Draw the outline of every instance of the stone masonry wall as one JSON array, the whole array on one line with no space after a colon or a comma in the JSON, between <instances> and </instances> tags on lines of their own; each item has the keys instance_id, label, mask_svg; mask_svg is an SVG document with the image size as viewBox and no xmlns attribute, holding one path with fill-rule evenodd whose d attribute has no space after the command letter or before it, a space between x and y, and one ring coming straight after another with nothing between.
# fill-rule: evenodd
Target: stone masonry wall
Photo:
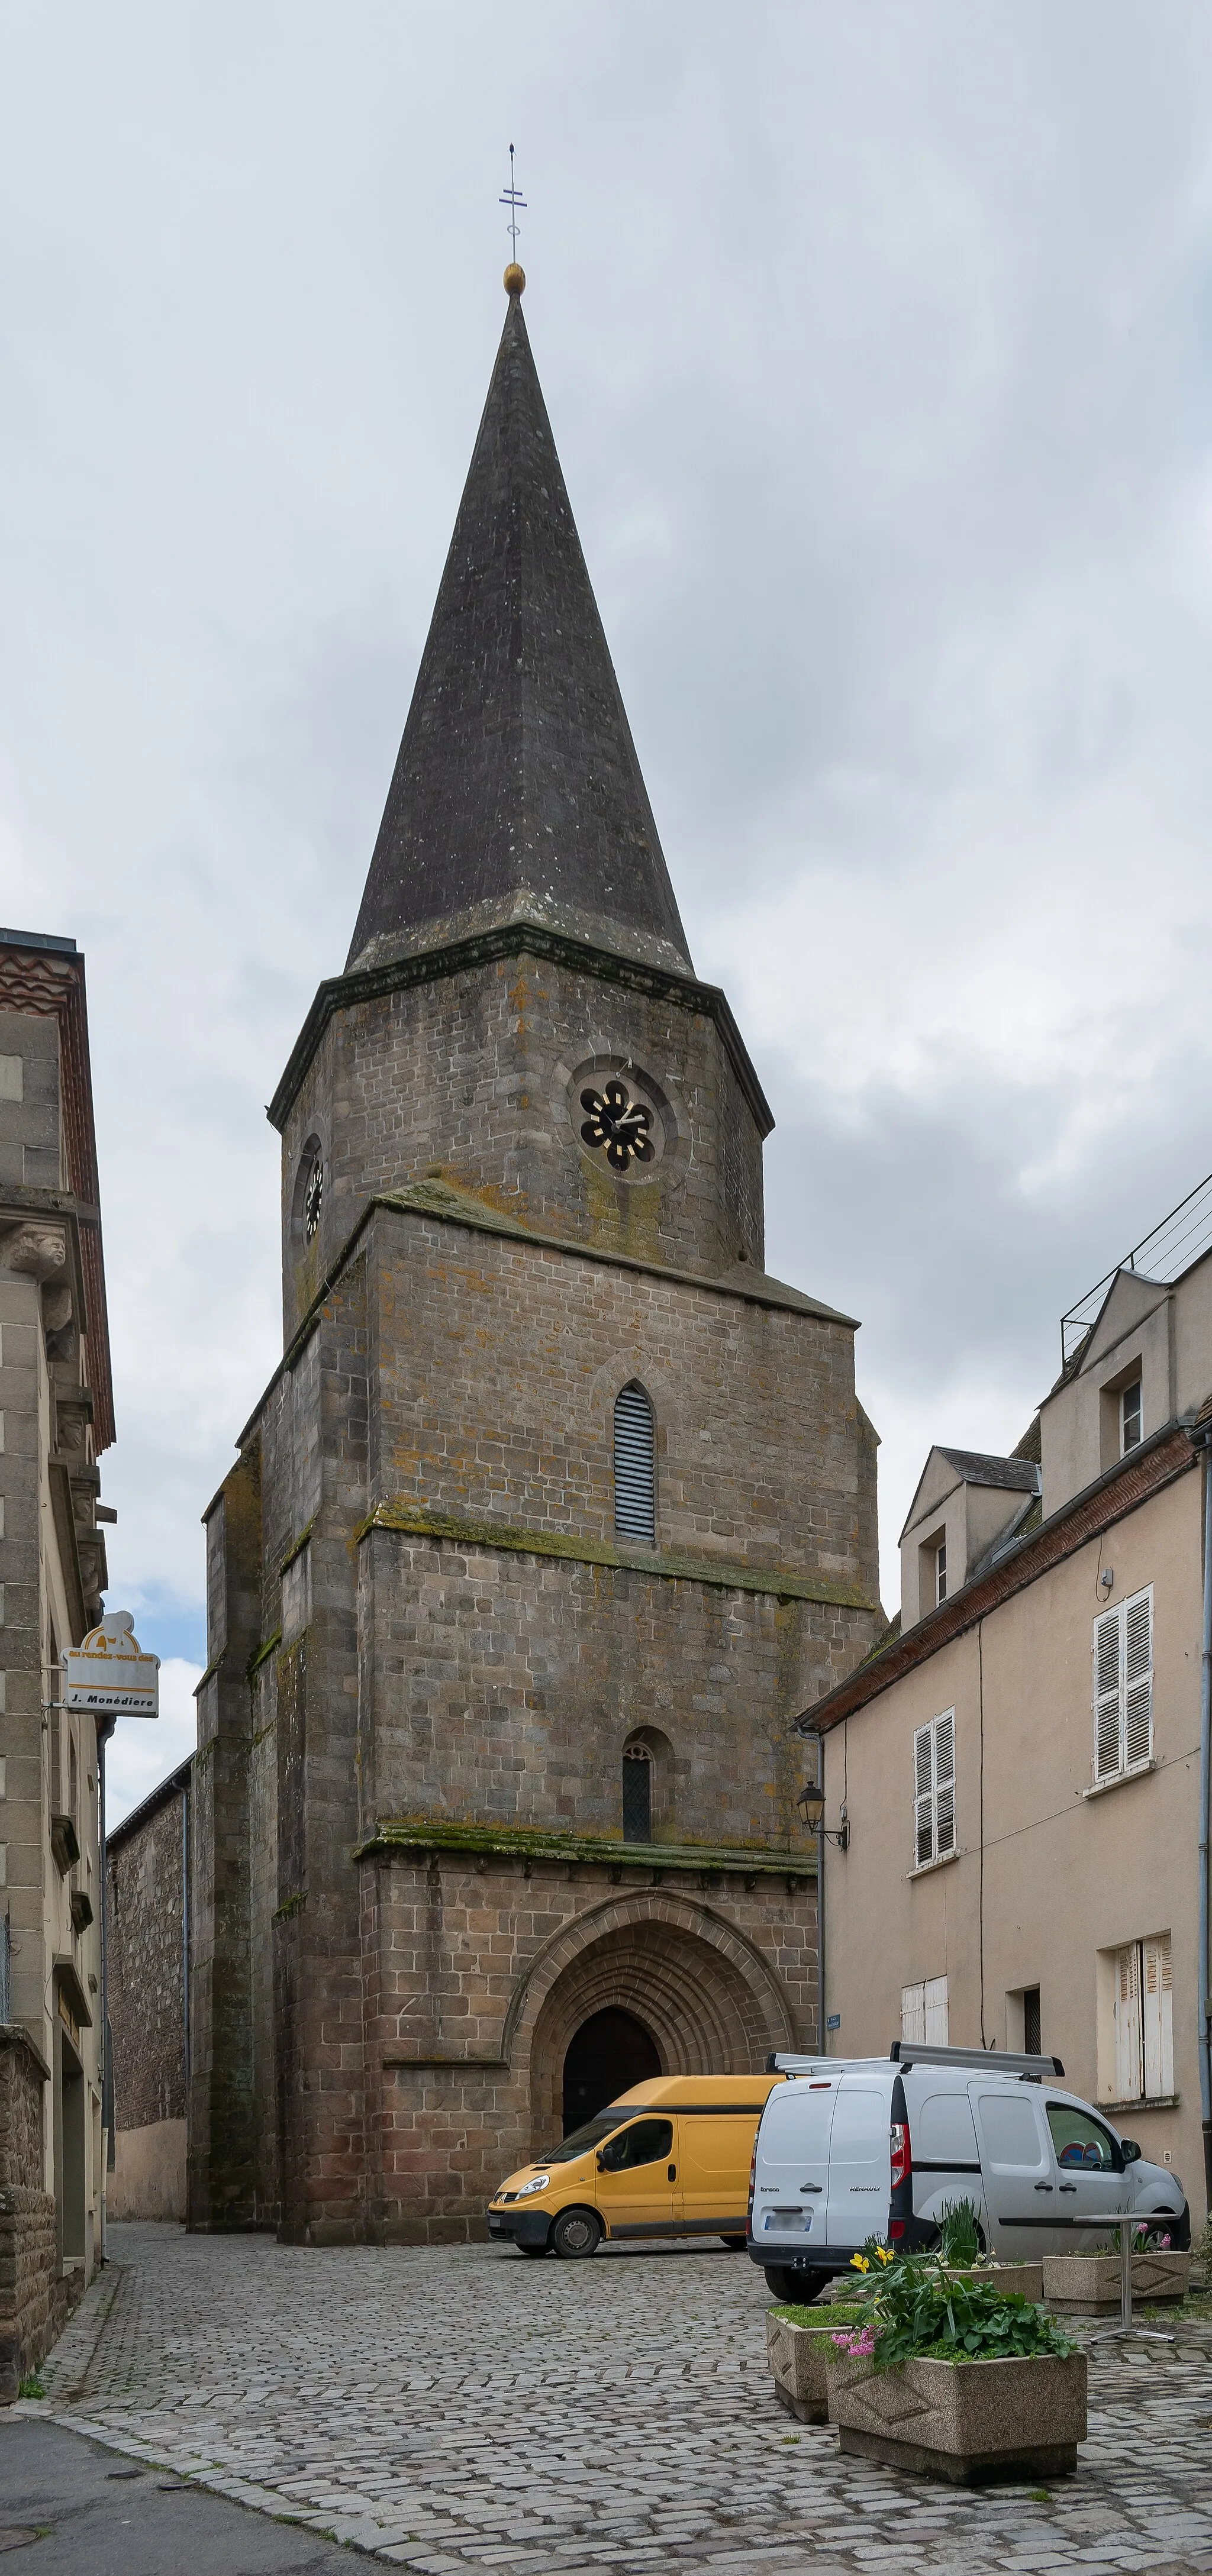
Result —
<instances>
[{"instance_id":1,"label":"stone masonry wall","mask_svg":"<svg viewBox=\"0 0 1212 2576\"><path fill-rule=\"evenodd\" d=\"M111 1837L107 1858L108 1991L113 2053L115 2131L186 2117L185 2014L183 1976L183 1794L177 1790L128 1836Z\"/></svg>"},{"instance_id":2,"label":"stone masonry wall","mask_svg":"<svg viewBox=\"0 0 1212 2576\"><path fill-rule=\"evenodd\" d=\"M0 2405L13 2402L23 2377L34 2370L60 2330L67 2310L68 2285L57 2282L55 2199L42 2188L45 2068L25 2033L10 2025L0 2029Z\"/></svg>"},{"instance_id":3,"label":"stone masonry wall","mask_svg":"<svg viewBox=\"0 0 1212 2576\"><path fill-rule=\"evenodd\" d=\"M760 2070L770 2049L813 2046L817 1955L814 1883L732 1873L670 1873L418 1851L387 1854L363 1864L368 2084L371 2095L369 2232L388 2241L443 2242L483 2236L487 2202L504 2175L559 2137L562 2057L576 2027L606 2002L621 2003L646 2022L667 2073Z\"/></svg>"},{"instance_id":4,"label":"stone masonry wall","mask_svg":"<svg viewBox=\"0 0 1212 2576\"><path fill-rule=\"evenodd\" d=\"M792 1722L830 1674L851 1668L872 1625L866 1613L606 1568L376 1529L363 1542L363 1697L376 1716L360 1747L364 1815L480 1820L531 1828L622 1837L621 1761L628 1735L643 1730L654 1755L655 1835L664 1841L807 1848L795 1801L803 1780L802 1748Z\"/></svg>"},{"instance_id":5,"label":"stone masonry wall","mask_svg":"<svg viewBox=\"0 0 1212 2576\"><path fill-rule=\"evenodd\" d=\"M851 1586L874 1604L877 1578L863 1488L864 1442L854 1390L852 1328L798 1310L766 1306L725 1290L677 1282L406 1212L376 1210L368 1250L368 1374L374 1390L369 1467L371 1501L402 1494L435 1510L496 1517L529 1528L613 1542L613 1408L620 1386L638 1376L657 1416L657 1546Z\"/></svg>"},{"instance_id":6,"label":"stone masonry wall","mask_svg":"<svg viewBox=\"0 0 1212 2576\"><path fill-rule=\"evenodd\" d=\"M764 1257L761 1140L752 1111L713 1019L658 986L651 993L614 979L607 960L600 976L523 954L359 1003L330 1021L283 1130L284 1323L289 1341L371 1191L395 1189L434 1168L538 1226L676 1267L718 1275L743 1257L760 1270ZM579 1073L594 1058L635 1065L660 1086L667 1108L668 1149L645 1178L618 1179L580 1144ZM300 1173L311 1138L318 1138L327 1168L320 1226L308 1245L301 1221Z\"/></svg>"}]
</instances>

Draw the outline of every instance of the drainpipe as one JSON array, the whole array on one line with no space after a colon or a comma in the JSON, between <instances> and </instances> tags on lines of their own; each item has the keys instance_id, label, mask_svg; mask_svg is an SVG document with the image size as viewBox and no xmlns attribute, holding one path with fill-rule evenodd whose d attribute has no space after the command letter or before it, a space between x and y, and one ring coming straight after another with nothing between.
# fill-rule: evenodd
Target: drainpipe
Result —
<instances>
[{"instance_id":1,"label":"drainpipe","mask_svg":"<svg viewBox=\"0 0 1212 2576\"><path fill-rule=\"evenodd\" d=\"M106 2180L115 2160L112 2061L108 2007L108 1901L105 1758L107 1743L117 1722L112 1716L96 1723L98 1787L99 1861L101 1910L101 2050L102 2126L106 2141L106 2174L100 2177L101 2238L100 2257L102 2265L106 2262L107 2216Z\"/></svg>"},{"instance_id":2,"label":"drainpipe","mask_svg":"<svg viewBox=\"0 0 1212 2576\"><path fill-rule=\"evenodd\" d=\"M183 2047L186 2111L187 2120L189 2111L190 2045L189 1949L190 1945L189 1880L189 1776L182 1782L182 1953Z\"/></svg>"},{"instance_id":3,"label":"drainpipe","mask_svg":"<svg viewBox=\"0 0 1212 2576\"><path fill-rule=\"evenodd\" d=\"M1212 2031L1209 2017L1212 2000L1212 1961L1210 1957L1209 1824L1212 1795L1212 1445L1206 1432L1201 1443L1204 1451L1203 1503L1204 1517L1200 1769L1199 1872L1198 2040L1206 2202L1212 2209Z\"/></svg>"}]
</instances>

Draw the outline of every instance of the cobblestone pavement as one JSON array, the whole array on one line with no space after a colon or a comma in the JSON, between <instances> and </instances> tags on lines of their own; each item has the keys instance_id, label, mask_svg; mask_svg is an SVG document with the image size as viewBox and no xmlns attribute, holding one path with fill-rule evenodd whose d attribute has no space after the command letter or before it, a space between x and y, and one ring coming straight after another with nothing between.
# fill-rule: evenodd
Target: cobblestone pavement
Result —
<instances>
[{"instance_id":1,"label":"cobblestone pavement","mask_svg":"<svg viewBox=\"0 0 1212 2576\"><path fill-rule=\"evenodd\" d=\"M698 2576L894 2576L894 2571L1062 2571L1212 2571L1212 2324L1183 2323L1174 2344L1101 2345L1091 2357L1091 2432L1078 2473L1046 2494L1023 2487L953 2492L839 2454L831 2428L796 2428L776 2404L764 2361L765 2282L744 2257L701 2246L609 2249L587 2264L533 2263L500 2248L292 2250L263 2237L191 2238L173 2228L113 2227L110 2269L90 2292L43 2372L48 2413L141 2460L430 2576L602 2576Z\"/></svg>"}]
</instances>

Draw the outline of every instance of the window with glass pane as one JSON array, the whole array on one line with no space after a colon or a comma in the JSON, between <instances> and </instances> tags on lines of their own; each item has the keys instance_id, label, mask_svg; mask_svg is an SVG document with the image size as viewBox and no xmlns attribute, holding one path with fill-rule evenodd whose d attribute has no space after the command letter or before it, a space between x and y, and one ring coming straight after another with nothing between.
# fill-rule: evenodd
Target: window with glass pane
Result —
<instances>
[{"instance_id":1,"label":"window with glass pane","mask_svg":"<svg viewBox=\"0 0 1212 2576\"><path fill-rule=\"evenodd\" d=\"M1121 1422L1121 1455L1125 1455L1142 1440L1142 1395L1141 1384L1138 1380L1122 1391L1120 1402Z\"/></svg>"},{"instance_id":2,"label":"window with glass pane","mask_svg":"<svg viewBox=\"0 0 1212 2576\"><path fill-rule=\"evenodd\" d=\"M670 2121L651 2119L632 2124L601 2151L604 2169L611 2171L627 2170L666 2159L672 2154L673 2130Z\"/></svg>"},{"instance_id":3,"label":"window with glass pane","mask_svg":"<svg viewBox=\"0 0 1212 2576\"><path fill-rule=\"evenodd\" d=\"M652 1837L652 1761L648 1748L641 1744L632 1744L625 1749L622 1767L622 1803L624 1840L649 1843Z\"/></svg>"},{"instance_id":4,"label":"window with glass pane","mask_svg":"<svg viewBox=\"0 0 1212 2576\"><path fill-rule=\"evenodd\" d=\"M1064 2104L1048 2102L1047 2117L1058 2164L1067 2170L1113 2170L1116 2166L1116 2152L1109 2132L1088 2115Z\"/></svg>"}]
</instances>

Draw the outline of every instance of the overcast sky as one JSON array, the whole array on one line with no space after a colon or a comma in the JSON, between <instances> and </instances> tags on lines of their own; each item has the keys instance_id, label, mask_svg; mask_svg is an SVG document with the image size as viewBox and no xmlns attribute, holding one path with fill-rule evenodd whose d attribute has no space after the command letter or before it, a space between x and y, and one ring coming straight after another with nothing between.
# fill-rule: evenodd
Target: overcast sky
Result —
<instances>
[{"instance_id":1,"label":"overcast sky","mask_svg":"<svg viewBox=\"0 0 1212 2576\"><path fill-rule=\"evenodd\" d=\"M1212 919L1212 16L1203 0L795 0L795 5L390 5L22 6L0 4L0 872L6 921L75 936L86 951L119 1437L106 1462L112 1592L166 1660L167 1721L114 1743L114 1812L181 1757L203 1654L201 1514L280 1349L276 1139L263 1114L317 981L342 966L500 330L508 141L525 194L526 320L697 969L726 985L779 1121L767 1151L769 1268L861 1316L859 1391L879 1430L886 1603L896 1607L895 1539L930 1440L1010 1446L1056 1371L1059 1313L1212 1166L1207 989Z\"/></svg>"}]
</instances>

